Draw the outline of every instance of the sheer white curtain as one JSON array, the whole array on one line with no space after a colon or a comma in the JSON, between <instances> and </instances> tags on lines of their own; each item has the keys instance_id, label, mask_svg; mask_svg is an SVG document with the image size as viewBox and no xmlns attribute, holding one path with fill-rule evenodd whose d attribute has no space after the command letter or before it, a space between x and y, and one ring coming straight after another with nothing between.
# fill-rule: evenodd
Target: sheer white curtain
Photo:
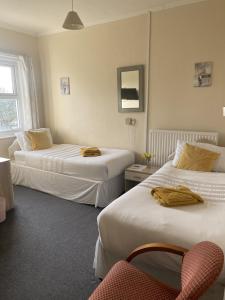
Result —
<instances>
[{"instance_id":1,"label":"sheer white curtain","mask_svg":"<svg viewBox=\"0 0 225 300\"><path fill-rule=\"evenodd\" d=\"M40 124L39 123L39 115L37 99L36 85L33 67L32 61L30 57L26 56L18 56L18 67L20 82L20 91L22 100L23 112L23 119L24 129L27 130L31 128L38 128Z\"/></svg>"},{"instance_id":2,"label":"sheer white curtain","mask_svg":"<svg viewBox=\"0 0 225 300\"><path fill-rule=\"evenodd\" d=\"M40 127L39 120L38 101L37 96L35 75L34 72L32 60L30 56L1 52L0 50L0 60L4 61L7 63L12 64L16 66L15 71L17 72L16 76L17 82L17 87L19 91L20 100L20 104L22 108L22 114L20 117L23 129L26 130L33 128L37 128Z\"/></svg>"}]
</instances>

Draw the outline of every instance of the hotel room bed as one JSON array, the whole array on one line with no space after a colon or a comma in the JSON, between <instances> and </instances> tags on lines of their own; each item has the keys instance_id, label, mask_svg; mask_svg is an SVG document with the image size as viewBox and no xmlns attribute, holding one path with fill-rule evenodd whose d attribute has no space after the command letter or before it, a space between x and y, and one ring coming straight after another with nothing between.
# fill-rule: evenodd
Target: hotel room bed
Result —
<instances>
[{"instance_id":1,"label":"hotel room bed","mask_svg":"<svg viewBox=\"0 0 225 300\"><path fill-rule=\"evenodd\" d=\"M171 162L167 162L161 169L134 188L116 200L103 210L98 217L99 237L96 246L94 265L96 276L103 277L114 262L125 258L135 248L141 244L155 242L163 242L170 243L189 248L194 244L204 240L209 240L216 243L225 251L225 173L207 172L200 172L183 170L173 167ZM205 202L203 204L170 208L161 206L154 200L150 193L152 188L158 186L176 186L178 185L184 185L202 196ZM180 272L180 261L176 256L163 253L155 253L150 255L140 256L136 263L144 265L147 270L150 266L158 267L163 267L176 272ZM224 268L219 280L225 286L225 270Z\"/></svg>"},{"instance_id":2,"label":"hotel room bed","mask_svg":"<svg viewBox=\"0 0 225 300\"><path fill-rule=\"evenodd\" d=\"M100 148L102 155L95 157L84 157L80 156L80 150L81 146L77 145L63 144L58 145L53 145L50 149L31 151L15 151L14 155L15 159L11 164L12 170L12 178L14 184L26 186L32 188L52 194L62 198L82 203L91 204L97 206L104 207L123 192L123 175L124 169L134 162L134 156L133 152L126 150L118 149Z\"/></svg>"}]
</instances>

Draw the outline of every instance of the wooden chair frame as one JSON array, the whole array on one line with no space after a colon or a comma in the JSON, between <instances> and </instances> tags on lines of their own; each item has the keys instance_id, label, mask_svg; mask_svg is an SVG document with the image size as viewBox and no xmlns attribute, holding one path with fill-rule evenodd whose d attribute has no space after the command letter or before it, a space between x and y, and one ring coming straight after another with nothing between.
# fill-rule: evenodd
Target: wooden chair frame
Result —
<instances>
[{"instance_id":1,"label":"wooden chair frame","mask_svg":"<svg viewBox=\"0 0 225 300\"><path fill-rule=\"evenodd\" d=\"M140 246L133 250L127 258L126 261L129 262L137 256L144 253L149 252L158 251L176 254L181 256L184 257L185 255L189 250L185 248L180 247L172 244L162 243L151 243L147 244L144 244Z\"/></svg>"}]
</instances>

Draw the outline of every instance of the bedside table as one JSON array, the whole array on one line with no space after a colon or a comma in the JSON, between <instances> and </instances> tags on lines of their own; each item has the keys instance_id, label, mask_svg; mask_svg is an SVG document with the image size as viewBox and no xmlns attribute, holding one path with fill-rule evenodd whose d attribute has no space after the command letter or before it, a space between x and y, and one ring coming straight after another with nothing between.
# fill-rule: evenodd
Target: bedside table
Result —
<instances>
[{"instance_id":1,"label":"bedside table","mask_svg":"<svg viewBox=\"0 0 225 300\"><path fill-rule=\"evenodd\" d=\"M148 177L156 172L160 167L148 167L144 165L137 164L133 164L125 170L125 191L127 191L136 185L144 180Z\"/></svg>"}]
</instances>

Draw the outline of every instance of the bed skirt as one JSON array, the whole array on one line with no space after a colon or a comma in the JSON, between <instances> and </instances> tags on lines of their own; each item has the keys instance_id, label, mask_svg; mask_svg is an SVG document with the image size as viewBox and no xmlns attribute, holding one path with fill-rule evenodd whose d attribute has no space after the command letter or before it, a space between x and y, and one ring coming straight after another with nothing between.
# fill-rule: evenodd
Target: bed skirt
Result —
<instances>
[{"instance_id":1,"label":"bed skirt","mask_svg":"<svg viewBox=\"0 0 225 300\"><path fill-rule=\"evenodd\" d=\"M118 197L123 193L124 189L124 178L123 173L106 181L95 181L90 179L84 178L80 178L57 173L45 171L21 165L16 164L15 162L11 162L11 171L13 184L20 185L34 189L51 194L60 198L80 203L87 204L95 205L95 207L105 207L112 201Z\"/></svg>"}]
</instances>

